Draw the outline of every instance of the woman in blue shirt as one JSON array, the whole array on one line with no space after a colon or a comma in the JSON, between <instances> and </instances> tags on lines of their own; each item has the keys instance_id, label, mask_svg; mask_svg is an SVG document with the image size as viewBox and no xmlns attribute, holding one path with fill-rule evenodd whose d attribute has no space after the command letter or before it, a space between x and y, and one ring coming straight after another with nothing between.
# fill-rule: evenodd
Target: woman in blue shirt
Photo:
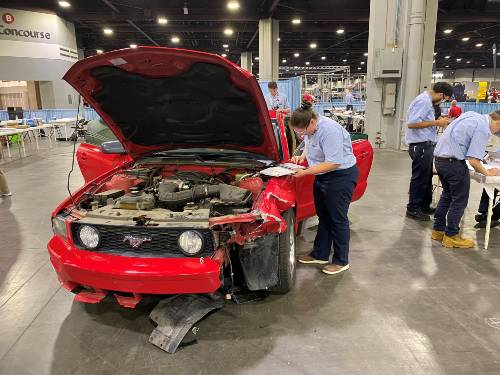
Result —
<instances>
[{"instance_id":1,"label":"woman in blue shirt","mask_svg":"<svg viewBox=\"0 0 500 375\"><path fill-rule=\"evenodd\" d=\"M313 111L310 103L303 102L302 106L294 111L291 117L291 126L300 135L304 135L305 147L302 156L291 159L298 164L307 158L309 168L297 171L295 176L299 178L308 175L315 175L313 190L316 210L319 220L319 224L313 250L310 254L299 256L298 261L304 264L324 264L323 272L329 274L336 274L349 269L348 256L349 249L350 231L347 214L358 177L358 171L349 133L338 123L325 117L320 117ZM332 264L328 264L332 246L334 250Z\"/></svg>"}]
</instances>

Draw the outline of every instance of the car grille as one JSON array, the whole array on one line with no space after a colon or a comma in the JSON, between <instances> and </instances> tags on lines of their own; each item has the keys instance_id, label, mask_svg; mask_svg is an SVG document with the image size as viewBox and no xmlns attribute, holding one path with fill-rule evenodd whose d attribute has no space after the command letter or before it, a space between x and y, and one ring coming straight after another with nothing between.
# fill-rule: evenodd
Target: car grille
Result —
<instances>
[{"instance_id":1,"label":"car grille","mask_svg":"<svg viewBox=\"0 0 500 375\"><path fill-rule=\"evenodd\" d=\"M88 249L81 243L78 235L78 231L81 226L86 224L73 223L72 228L72 233L75 244L79 248L95 252L134 257L173 258L187 257L178 246L178 239L181 234L190 228L170 228L148 227L130 227L107 225L90 225L98 230L101 236L101 241L97 249ZM194 229L202 235L204 242L203 250L195 257L207 256L212 255L214 251L214 242L212 232L207 229ZM144 237L150 237L152 241L143 243L137 248L132 247L129 242L124 242L125 236Z\"/></svg>"}]
</instances>

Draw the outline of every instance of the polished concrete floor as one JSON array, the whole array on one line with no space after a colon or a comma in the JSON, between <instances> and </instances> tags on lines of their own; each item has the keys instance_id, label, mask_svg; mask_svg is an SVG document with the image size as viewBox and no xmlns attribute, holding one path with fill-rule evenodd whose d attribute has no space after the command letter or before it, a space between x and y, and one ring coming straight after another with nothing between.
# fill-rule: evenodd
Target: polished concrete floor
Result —
<instances>
[{"instance_id":1,"label":"polished concrete floor","mask_svg":"<svg viewBox=\"0 0 500 375\"><path fill-rule=\"evenodd\" d=\"M377 152L366 195L351 207L352 231L350 259L351 269L341 276L326 276L315 266L298 266L296 288L286 296L273 296L263 301L244 305L229 304L200 323L196 342L179 350L175 355L167 354L146 342L153 326L147 316L153 305L145 303L135 310L122 309L111 299L97 305L74 304L73 296L61 288L49 263L45 246L51 234L49 213L66 195L66 175L71 165L71 148L66 144L22 159L0 164L8 177L14 196L0 202L0 375L46 374L384 374L500 374L500 229L493 229L489 251L482 250L484 232L472 229L473 217L480 193L478 186L473 184L470 207L464 221L465 232L477 239L478 247L472 250L447 250L430 240L430 224L417 223L404 217L409 175L409 159L406 154L387 151ZM310 251L313 232L309 231L300 241L300 252ZM82 182L78 169L72 181L73 188Z\"/></svg>"}]
</instances>

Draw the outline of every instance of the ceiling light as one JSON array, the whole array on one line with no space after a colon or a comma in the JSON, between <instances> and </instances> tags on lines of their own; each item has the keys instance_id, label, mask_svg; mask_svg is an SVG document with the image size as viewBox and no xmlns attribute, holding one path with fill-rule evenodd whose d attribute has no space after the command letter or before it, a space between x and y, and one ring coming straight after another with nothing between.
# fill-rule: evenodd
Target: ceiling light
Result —
<instances>
[{"instance_id":1,"label":"ceiling light","mask_svg":"<svg viewBox=\"0 0 500 375\"><path fill-rule=\"evenodd\" d=\"M287 61L288 60L284 59L283 58L282 63L286 63Z\"/></svg>"},{"instance_id":2,"label":"ceiling light","mask_svg":"<svg viewBox=\"0 0 500 375\"><path fill-rule=\"evenodd\" d=\"M361 67L356 68L359 70L361 70Z\"/></svg>"},{"instance_id":3,"label":"ceiling light","mask_svg":"<svg viewBox=\"0 0 500 375\"><path fill-rule=\"evenodd\" d=\"M113 30L109 28L104 28L103 31L105 35L111 35L113 34Z\"/></svg>"},{"instance_id":4,"label":"ceiling light","mask_svg":"<svg viewBox=\"0 0 500 375\"><path fill-rule=\"evenodd\" d=\"M306 60L305 65L310 65L310 63L311 62L307 61Z\"/></svg>"},{"instance_id":5,"label":"ceiling light","mask_svg":"<svg viewBox=\"0 0 500 375\"><path fill-rule=\"evenodd\" d=\"M226 58L227 56L228 55L224 53L220 55L223 57Z\"/></svg>"},{"instance_id":6,"label":"ceiling light","mask_svg":"<svg viewBox=\"0 0 500 375\"><path fill-rule=\"evenodd\" d=\"M347 59L344 59L341 61L346 62L347 62Z\"/></svg>"},{"instance_id":7,"label":"ceiling light","mask_svg":"<svg viewBox=\"0 0 500 375\"><path fill-rule=\"evenodd\" d=\"M60 1L58 2L59 6L61 6L63 8L67 8L71 6L71 4L67 1Z\"/></svg>"},{"instance_id":8,"label":"ceiling light","mask_svg":"<svg viewBox=\"0 0 500 375\"><path fill-rule=\"evenodd\" d=\"M497 52L497 56L500 56L500 52Z\"/></svg>"},{"instance_id":9,"label":"ceiling light","mask_svg":"<svg viewBox=\"0 0 500 375\"><path fill-rule=\"evenodd\" d=\"M317 48L317 44L315 43L311 43L310 46L311 49L313 49Z\"/></svg>"},{"instance_id":10,"label":"ceiling light","mask_svg":"<svg viewBox=\"0 0 500 375\"><path fill-rule=\"evenodd\" d=\"M277 42L281 42L279 41L281 40L278 36L277 41Z\"/></svg>"},{"instance_id":11,"label":"ceiling light","mask_svg":"<svg viewBox=\"0 0 500 375\"><path fill-rule=\"evenodd\" d=\"M364 65L366 63L363 61L359 64Z\"/></svg>"},{"instance_id":12,"label":"ceiling light","mask_svg":"<svg viewBox=\"0 0 500 375\"><path fill-rule=\"evenodd\" d=\"M157 21L160 25L166 25L168 23L168 19L167 19L163 17L159 17Z\"/></svg>"},{"instance_id":13,"label":"ceiling light","mask_svg":"<svg viewBox=\"0 0 500 375\"><path fill-rule=\"evenodd\" d=\"M96 49L96 53L98 54L102 54L103 52L103 50L101 49Z\"/></svg>"},{"instance_id":14,"label":"ceiling light","mask_svg":"<svg viewBox=\"0 0 500 375\"><path fill-rule=\"evenodd\" d=\"M294 53L294 57L298 57L301 55L298 53Z\"/></svg>"},{"instance_id":15,"label":"ceiling light","mask_svg":"<svg viewBox=\"0 0 500 375\"><path fill-rule=\"evenodd\" d=\"M365 52L364 55L366 58L368 56L368 52Z\"/></svg>"},{"instance_id":16,"label":"ceiling light","mask_svg":"<svg viewBox=\"0 0 500 375\"><path fill-rule=\"evenodd\" d=\"M171 42L174 43L178 43L180 42L180 38L176 36L174 36L171 38Z\"/></svg>"},{"instance_id":17,"label":"ceiling light","mask_svg":"<svg viewBox=\"0 0 500 375\"><path fill-rule=\"evenodd\" d=\"M229 36L233 35L234 31L230 28L226 28L225 30L224 28L224 34L228 36Z\"/></svg>"},{"instance_id":18,"label":"ceiling light","mask_svg":"<svg viewBox=\"0 0 500 375\"><path fill-rule=\"evenodd\" d=\"M472 62L470 61L466 61L467 64L470 64Z\"/></svg>"},{"instance_id":19,"label":"ceiling light","mask_svg":"<svg viewBox=\"0 0 500 375\"><path fill-rule=\"evenodd\" d=\"M230 46L227 44L223 44L222 46L223 48L227 48Z\"/></svg>"},{"instance_id":20,"label":"ceiling light","mask_svg":"<svg viewBox=\"0 0 500 375\"><path fill-rule=\"evenodd\" d=\"M442 32L444 32L444 34L449 34L453 32L453 29L446 29Z\"/></svg>"},{"instance_id":21,"label":"ceiling light","mask_svg":"<svg viewBox=\"0 0 500 375\"><path fill-rule=\"evenodd\" d=\"M292 24L296 24L295 25L301 24L301 19L297 18L293 18L295 19L292 19Z\"/></svg>"},{"instance_id":22,"label":"ceiling light","mask_svg":"<svg viewBox=\"0 0 500 375\"><path fill-rule=\"evenodd\" d=\"M484 67L487 65L483 64L480 66Z\"/></svg>"},{"instance_id":23,"label":"ceiling light","mask_svg":"<svg viewBox=\"0 0 500 375\"><path fill-rule=\"evenodd\" d=\"M471 40L470 39L470 37L463 37L461 40L464 42Z\"/></svg>"},{"instance_id":24,"label":"ceiling light","mask_svg":"<svg viewBox=\"0 0 500 375\"><path fill-rule=\"evenodd\" d=\"M444 66L447 68L449 68L449 65Z\"/></svg>"},{"instance_id":25,"label":"ceiling light","mask_svg":"<svg viewBox=\"0 0 500 375\"><path fill-rule=\"evenodd\" d=\"M133 49L137 48L137 44L130 44L130 46L129 47Z\"/></svg>"},{"instance_id":26,"label":"ceiling light","mask_svg":"<svg viewBox=\"0 0 500 375\"><path fill-rule=\"evenodd\" d=\"M444 57L445 59L449 59L451 57L449 55Z\"/></svg>"},{"instance_id":27,"label":"ceiling light","mask_svg":"<svg viewBox=\"0 0 500 375\"><path fill-rule=\"evenodd\" d=\"M433 64L437 63L436 62L436 60L433 60Z\"/></svg>"},{"instance_id":28,"label":"ceiling light","mask_svg":"<svg viewBox=\"0 0 500 375\"><path fill-rule=\"evenodd\" d=\"M240 7L240 5L238 1L229 1L227 4L227 8L232 11L235 11L239 9Z\"/></svg>"},{"instance_id":29,"label":"ceiling light","mask_svg":"<svg viewBox=\"0 0 500 375\"><path fill-rule=\"evenodd\" d=\"M337 29L336 32L338 34L342 34L346 31L343 29Z\"/></svg>"},{"instance_id":30,"label":"ceiling light","mask_svg":"<svg viewBox=\"0 0 500 375\"><path fill-rule=\"evenodd\" d=\"M326 60L326 56L322 56L321 59L322 60Z\"/></svg>"},{"instance_id":31,"label":"ceiling light","mask_svg":"<svg viewBox=\"0 0 500 375\"><path fill-rule=\"evenodd\" d=\"M259 59L259 57L257 55L254 59L258 61Z\"/></svg>"},{"instance_id":32,"label":"ceiling light","mask_svg":"<svg viewBox=\"0 0 500 375\"><path fill-rule=\"evenodd\" d=\"M474 46L478 47L478 48L483 46L483 43L478 43Z\"/></svg>"},{"instance_id":33,"label":"ceiling light","mask_svg":"<svg viewBox=\"0 0 500 375\"><path fill-rule=\"evenodd\" d=\"M460 58L457 58L456 61L459 62L463 59Z\"/></svg>"}]
</instances>

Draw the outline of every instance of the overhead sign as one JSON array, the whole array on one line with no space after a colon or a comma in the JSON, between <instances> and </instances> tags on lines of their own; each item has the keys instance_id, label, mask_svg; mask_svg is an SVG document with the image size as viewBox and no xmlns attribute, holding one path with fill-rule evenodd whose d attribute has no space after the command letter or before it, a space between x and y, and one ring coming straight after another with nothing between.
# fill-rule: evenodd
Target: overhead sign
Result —
<instances>
[{"instance_id":1,"label":"overhead sign","mask_svg":"<svg viewBox=\"0 0 500 375\"><path fill-rule=\"evenodd\" d=\"M73 24L60 18L55 14L27 11L14 9L0 8L0 56L23 57L58 59L70 61L75 61L79 58L76 49L76 38Z\"/></svg>"}]
</instances>

